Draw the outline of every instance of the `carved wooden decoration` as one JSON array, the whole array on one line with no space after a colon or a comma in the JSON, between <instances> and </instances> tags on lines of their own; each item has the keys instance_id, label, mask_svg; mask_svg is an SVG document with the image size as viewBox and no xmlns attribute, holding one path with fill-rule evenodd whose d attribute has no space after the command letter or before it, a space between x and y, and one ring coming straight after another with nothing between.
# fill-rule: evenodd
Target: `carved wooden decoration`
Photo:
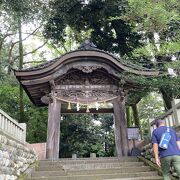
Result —
<instances>
[{"instance_id":1,"label":"carved wooden decoration","mask_svg":"<svg viewBox=\"0 0 180 180\"><path fill-rule=\"evenodd\" d=\"M56 85L53 89L54 94L57 99L62 101L63 102L69 102L85 104L91 104L91 103L107 101L111 100L115 98L120 94L118 84L118 80L111 77L112 76L106 76L108 75L104 72L96 70L90 73L88 69L88 73L84 72L84 68L82 68L82 71L78 70L69 72L69 73L62 78L60 78L55 80Z\"/></svg>"},{"instance_id":2,"label":"carved wooden decoration","mask_svg":"<svg viewBox=\"0 0 180 180\"><path fill-rule=\"evenodd\" d=\"M101 66L76 66L75 68L80 70L85 73L92 73L94 70L102 68Z\"/></svg>"}]
</instances>

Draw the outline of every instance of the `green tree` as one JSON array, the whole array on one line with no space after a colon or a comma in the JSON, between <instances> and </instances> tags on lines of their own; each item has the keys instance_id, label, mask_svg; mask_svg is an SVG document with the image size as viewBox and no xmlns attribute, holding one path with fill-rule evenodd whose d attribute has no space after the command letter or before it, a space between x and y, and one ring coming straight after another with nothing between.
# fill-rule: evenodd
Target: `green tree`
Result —
<instances>
[{"instance_id":1,"label":"green tree","mask_svg":"<svg viewBox=\"0 0 180 180\"><path fill-rule=\"evenodd\" d=\"M47 116L47 108L38 108L34 106L27 96L26 94L24 97L24 102L25 106L24 111L24 120L27 124L27 142L34 143L42 142L46 142L47 130L47 121L48 117ZM19 116L19 104L17 103L19 100L19 89L17 81L13 78L11 77L9 78L5 78L7 79L2 82L4 83L0 82L0 102L1 100L0 109L1 109L14 119L18 120Z\"/></svg>"},{"instance_id":2,"label":"green tree","mask_svg":"<svg viewBox=\"0 0 180 180\"><path fill-rule=\"evenodd\" d=\"M97 119L101 124L100 126L101 130L102 138L102 142L104 145L104 155L105 157L114 156L115 150L115 138L113 125L114 125L113 119L113 115L111 114L105 114L103 115L99 115Z\"/></svg>"},{"instance_id":3,"label":"green tree","mask_svg":"<svg viewBox=\"0 0 180 180\"><path fill-rule=\"evenodd\" d=\"M2 1L1 6L2 6L4 11L12 18L17 27L17 29L19 37L19 66L18 66L20 70L23 68L23 55L22 30L22 25L23 21L25 23L31 20L39 13L39 11L37 7L41 5L40 1L36 0L37 1L31 1L27 0L25 1L19 0L15 1L9 0L5 0L7 1ZM24 122L24 110L23 95L23 91L22 86L20 86L19 93L20 98L19 99L19 105L20 115L19 120L20 122Z\"/></svg>"},{"instance_id":4,"label":"green tree","mask_svg":"<svg viewBox=\"0 0 180 180\"><path fill-rule=\"evenodd\" d=\"M1 103L0 104L0 108L13 118L16 119L18 119L19 113L19 107L17 103L19 99L18 94L19 90L17 84L17 82L13 79L14 80L7 78L2 83L0 80L0 99Z\"/></svg>"},{"instance_id":5,"label":"green tree","mask_svg":"<svg viewBox=\"0 0 180 180\"><path fill-rule=\"evenodd\" d=\"M166 62L170 67L174 66L173 58L176 58L178 61L178 53L180 46L180 34L176 25L179 24L179 0L172 0L168 1L164 0L157 1L149 0L144 0L140 1L136 0L129 0L129 6L124 16L118 17L134 25L134 30L140 34L142 34L144 46L134 49L133 53L131 58L140 63L144 63L146 67L151 68L157 68L163 71L167 71L167 67ZM159 86L159 90L161 91L166 109L171 109L171 102L174 96L180 95L169 85L169 86L162 84ZM159 81L170 81L177 80L166 76L162 76L162 80Z\"/></svg>"},{"instance_id":6,"label":"green tree","mask_svg":"<svg viewBox=\"0 0 180 180\"><path fill-rule=\"evenodd\" d=\"M138 104L139 115L141 128L142 133L144 138L149 138L150 136L150 120L157 118L159 116L164 113L163 99L162 99L161 95L156 92L151 92L153 93L150 93L141 99L141 100Z\"/></svg>"},{"instance_id":7,"label":"green tree","mask_svg":"<svg viewBox=\"0 0 180 180\"><path fill-rule=\"evenodd\" d=\"M63 120L61 122L61 138L60 143L61 141L60 148L60 157L71 157L71 155L75 153L79 157L89 157L90 153L95 153L99 156L100 156L104 153L103 149L103 145L101 141L101 137L100 128L93 123L93 116L89 115L65 115L67 116L63 116Z\"/></svg>"},{"instance_id":8,"label":"green tree","mask_svg":"<svg viewBox=\"0 0 180 180\"><path fill-rule=\"evenodd\" d=\"M80 38L84 32L88 35L92 42L94 42L99 48L110 52L119 54L121 55L128 54L136 47L140 44L138 40L140 36L136 33L132 31L131 25L126 23L123 19L115 19L116 16L119 16L125 13L125 7L128 5L126 0L110 0L106 1L100 0L82 1L76 0L56 0L50 2L50 6L52 10L49 18L45 27L45 34L46 38L52 39L56 43L64 42L66 38L66 34L65 31L67 27L71 27L71 28L75 33L76 41L81 42L85 39ZM84 38L88 38L85 35ZM81 36L77 35L80 34Z\"/></svg>"},{"instance_id":9,"label":"green tree","mask_svg":"<svg viewBox=\"0 0 180 180\"><path fill-rule=\"evenodd\" d=\"M25 111L25 115L27 123L27 142L32 143L39 143L46 142L47 134L47 128L48 112L47 107L41 108L43 107L40 107L38 108L31 104L31 102L30 101L28 105L26 102Z\"/></svg>"}]
</instances>

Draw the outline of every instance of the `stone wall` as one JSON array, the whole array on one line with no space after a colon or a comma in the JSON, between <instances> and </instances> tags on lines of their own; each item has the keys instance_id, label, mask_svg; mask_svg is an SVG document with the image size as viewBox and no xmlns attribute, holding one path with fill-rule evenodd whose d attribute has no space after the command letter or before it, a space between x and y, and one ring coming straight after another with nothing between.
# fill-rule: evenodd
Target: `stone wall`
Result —
<instances>
[{"instance_id":1,"label":"stone wall","mask_svg":"<svg viewBox=\"0 0 180 180\"><path fill-rule=\"evenodd\" d=\"M37 157L34 152L26 147L26 145L21 143L16 140L12 139L12 138L5 135L1 132L0 133L0 180L14 180L18 179L18 176L22 173L33 163L37 160Z\"/></svg>"},{"instance_id":2,"label":"stone wall","mask_svg":"<svg viewBox=\"0 0 180 180\"><path fill-rule=\"evenodd\" d=\"M150 144L145 145L142 149L141 155L147 159L153 162L154 164L155 162L155 160L153 151L152 147L152 143L148 143Z\"/></svg>"},{"instance_id":3,"label":"stone wall","mask_svg":"<svg viewBox=\"0 0 180 180\"><path fill-rule=\"evenodd\" d=\"M37 156L38 160L45 160L46 158L46 143L35 143L31 144L27 144L27 146L28 148L33 150Z\"/></svg>"}]
</instances>

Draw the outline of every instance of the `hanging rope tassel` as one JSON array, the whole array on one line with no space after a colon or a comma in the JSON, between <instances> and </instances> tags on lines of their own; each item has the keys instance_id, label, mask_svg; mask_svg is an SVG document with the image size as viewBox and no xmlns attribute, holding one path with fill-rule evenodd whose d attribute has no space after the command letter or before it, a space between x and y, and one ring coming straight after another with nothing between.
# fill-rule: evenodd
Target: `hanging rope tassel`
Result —
<instances>
[{"instance_id":1,"label":"hanging rope tassel","mask_svg":"<svg viewBox=\"0 0 180 180\"><path fill-rule=\"evenodd\" d=\"M77 111L81 110L80 109L80 106L78 102L77 104L76 108L77 106Z\"/></svg>"},{"instance_id":2,"label":"hanging rope tassel","mask_svg":"<svg viewBox=\"0 0 180 180\"><path fill-rule=\"evenodd\" d=\"M71 110L71 105L69 101L68 106L68 108L66 109Z\"/></svg>"},{"instance_id":3,"label":"hanging rope tassel","mask_svg":"<svg viewBox=\"0 0 180 180\"><path fill-rule=\"evenodd\" d=\"M89 113L91 111L89 109L89 105L87 105L86 113Z\"/></svg>"}]
</instances>

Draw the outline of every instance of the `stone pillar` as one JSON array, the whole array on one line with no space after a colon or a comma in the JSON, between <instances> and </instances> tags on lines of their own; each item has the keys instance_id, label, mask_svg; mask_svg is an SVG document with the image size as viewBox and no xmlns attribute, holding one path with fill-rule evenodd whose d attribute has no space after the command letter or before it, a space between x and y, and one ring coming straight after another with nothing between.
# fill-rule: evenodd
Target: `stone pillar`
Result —
<instances>
[{"instance_id":1,"label":"stone pillar","mask_svg":"<svg viewBox=\"0 0 180 180\"><path fill-rule=\"evenodd\" d=\"M77 159L77 154L72 154L72 159Z\"/></svg>"},{"instance_id":2,"label":"stone pillar","mask_svg":"<svg viewBox=\"0 0 180 180\"><path fill-rule=\"evenodd\" d=\"M21 130L22 132L22 137L21 138L22 142L26 143L26 127L27 129L26 123L19 123L20 125L23 129Z\"/></svg>"},{"instance_id":3,"label":"stone pillar","mask_svg":"<svg viewBox=\"0 0 180 180\"><path fill-rule=\"evenodd\" d=\"M113 101L114 111L114 115L115 133L115 139L117 154L118 157L122 156L126 156L128 155L129 147L127 131L127 123L125 117L125 106L124 102L117 98Z\"/></svg>"},{"instance_id":4,"label":"stone pillar","mask_svg":"<svg viewBox=\"0 0 180 180\"><path fill-rule=\"evenodd\" d=\"M165 119L165 122L166 126L170 127L170 125L169 118L167 117L163 119Z\"/></svg>"},{"instance_id":5,"label":"stone pillar","mask_svg":"<svg viewBox=\"0 0 180 180\"><path fill-rule=\"evenodd\" d=\"M47 139L46 154L46 158L48 159L55 160L59 158L59 152L60 134L60 117L61 119L60 113L61 109L61 105L60 101L57 101L54 99L55 100L51 103L49 103L48 116L48 124Z\"/></svg>"},{"instance_id":6,"label":"stone pillar","mask_svg":"<svg viewBox=\"0 0 180 180\"><path fill-rule=\"evenodd\" d=\"M169 117L167 117L169 121L169 126L172 127L176 124L173 123L173 118L171 113L170 115L167 116Z\"/></svg>"},{"instance_id":7,"label":"stone pillar","mask_svg":"<svg viewBox=\"0 0 180 180\"><path fill-rule=\"evenodd\" d=\"M96 153L90 153L90 158L96 158Z\"/></svg>"}]
</instances>

